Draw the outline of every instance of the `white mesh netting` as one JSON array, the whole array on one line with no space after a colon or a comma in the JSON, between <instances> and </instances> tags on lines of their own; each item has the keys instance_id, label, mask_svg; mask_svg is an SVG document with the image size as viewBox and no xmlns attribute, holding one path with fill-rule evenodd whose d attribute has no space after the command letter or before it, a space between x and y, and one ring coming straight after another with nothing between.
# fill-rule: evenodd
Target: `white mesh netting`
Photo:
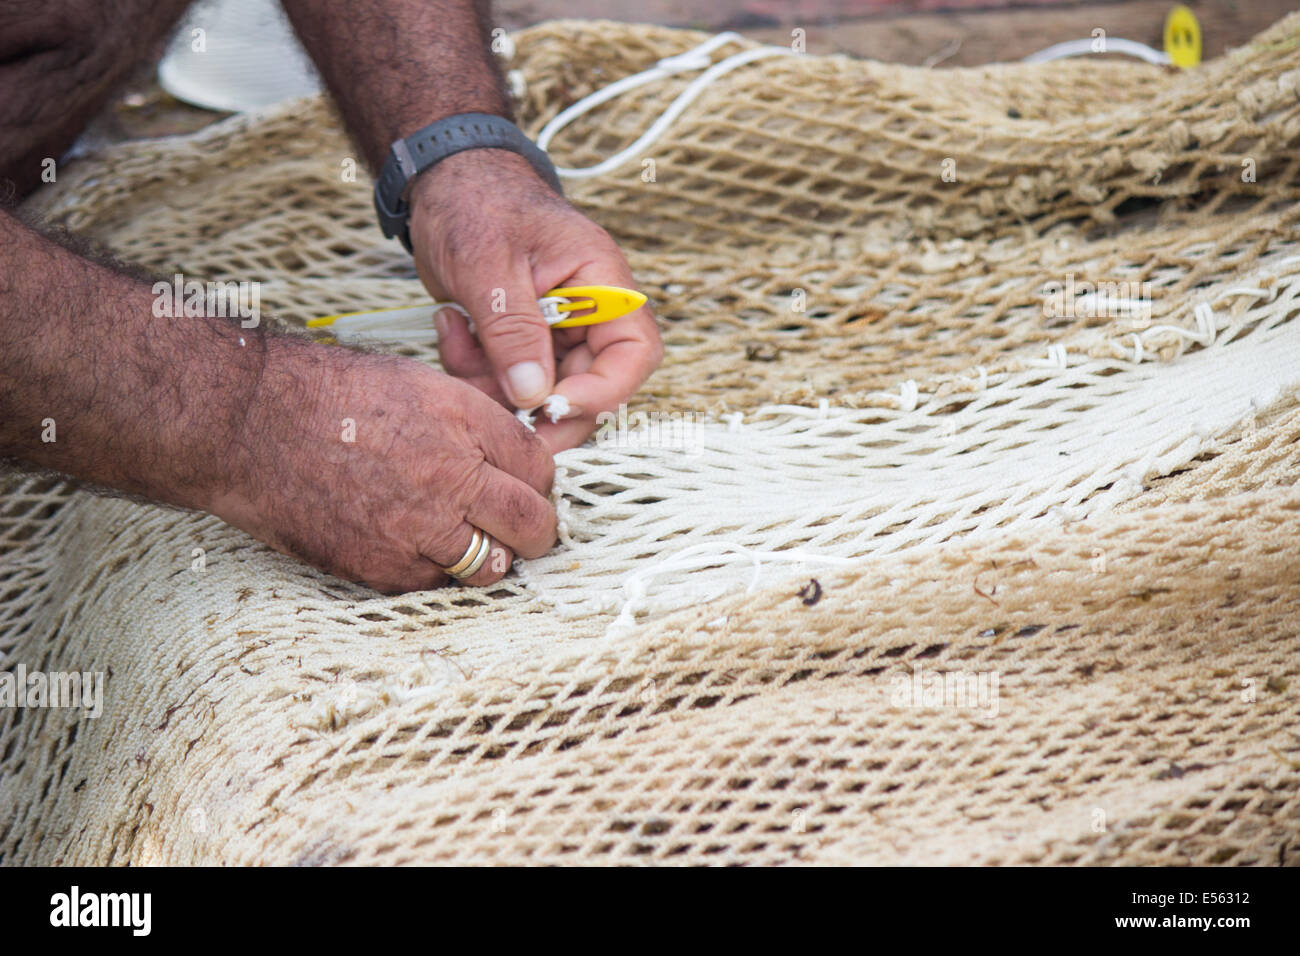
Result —
<instances>
[{"instance_id":1,"label":"white mesh netting","mask_svg":"<svg viewBox=\"0 0 1300 956\"><path fill-rule=\"evenodd\" d=\"M557 494L564 541L493 588L381 597L277 555L212 518L92 496L56 479L12 475L0 511L0 647L10 663L109 671L105 717L91 722L58 710L0 712L0 858L16 862L720 862L1287 863L1300 826L1300 738L1297 734L1300 422L1300 17L1291 16L1244 48L1192 72L1081 62L937 72L835 58L783 57L742 68L713 84L655 148L655 181L637 165L571 187L570 197L619 238L662 320L668 358L628 412L678 417L560 455ZM374 228L367 184L340 181L339 161L352 153L325 104L226 122L187 140L119 145L81 163L36 208L158 271L257 281L282 321L421 300L408 260ZM688 31L559 22L520 33L514 64L528 81L520 119L531 132L584 93L700 42ZM636 138L687 79L630 92L573 124L552 148L566 166L590 165ZM1069 315L1045 308L1045 286L1132 282L1150 313L1073 298ZM977 707L898 692L950 674L997 678L996 700ZM403 353L436 363L436 348L405 347Z\"/></svg>"}]
</instances>

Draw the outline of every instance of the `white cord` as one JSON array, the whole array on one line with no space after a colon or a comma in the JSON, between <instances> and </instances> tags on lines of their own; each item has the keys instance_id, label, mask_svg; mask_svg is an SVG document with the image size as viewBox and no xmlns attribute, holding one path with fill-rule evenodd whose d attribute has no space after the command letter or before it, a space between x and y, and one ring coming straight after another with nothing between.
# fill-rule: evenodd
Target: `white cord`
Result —
<instances>
[{"instance_id":1,"label":"white cord","mask_svg":"<svg viewBox=\"0 0 1300 956\"><path fill-rule=\"evenodd\" d=\"M561 112L545 125L537 138L537 145L544 151L549 151L550 142L557 133L575 119L601 104L628 91L679 73L700 70L705 71L685 88L650 127L631 145L596 165L579 169L556 167L557 175L566 178L588 178L603 175L621 166L655 142L707 86L734 69L758 60L779 55L798 55L791 49L778 46L765 46L744 50L713 64L711 54L720 47L743 39L738 33L728 31L716 35L692 49L677 55L661 59L654 67L621 79L585 97Z\"/></svg>"},{"instance_id":2,"label":"white cord","mask_svg":"<svg viewBox=\"0 0 1300 956\"><path fill-rule=\"evenodd\" d=\"M1157 65L1167 65L1171 62L1168 54L1154 49L1141 43L1121 38L1106 37L1101 50L1096 49L1097 38L1090 38L1073 40L1059 43L1025 57L1022 62L1027 63L1040 63L1070 57L1098 53L1118 53L1130 55Z\"/></svg>"},{"instance_id":3,"label":"white cord","mask_svg":"<svg viewBox=\"0 0 1300 956\"><path fill-rule=\"evenodd\" d=\"M407 308L384 309L341 316L328 326L319 326L338 341L347 344L430 345L437 343L437 334L433 325L433 316L443 308L456 309L465 316L470 331L474 332L474 324L467 310L456 302L434 302L429 304ZM543 317L550 326L568 317L558 307L569 302L569 298L556 296L543 296L536 301Z\"/></svg>"},{"instance_id":4,"label":"white cord","mask_svg":"<svg viewBox=\"0 0 1300 956\"><path fill-rule=\"evenodd\" d=\"M662 59L653 67L621 79L588 95L559 113L543 127L537 138L537 146L547 153L554 136L575 119L602 104L629 91L682 72L705 71L681 92L650 127L632 144L598 164L582 168L556 167L557 175L567 179L591 178L606 174L620 167L652 145L702 92L720 77L746 64L779 55L798 55L791 48L768 45L743 50L713 64L711 56L720 47L744 40L739 34L727 30L712 37L688 51ZM1060 43L1026 57L1024 63L1037 63L1097 52L1113 52L1131 55L1163 66L1171 61L1168 55L1137 42L1119 38L1107 38L1101 51L1095 50L1096 40L1089 38Z\"/></svg>"}]
</instances>

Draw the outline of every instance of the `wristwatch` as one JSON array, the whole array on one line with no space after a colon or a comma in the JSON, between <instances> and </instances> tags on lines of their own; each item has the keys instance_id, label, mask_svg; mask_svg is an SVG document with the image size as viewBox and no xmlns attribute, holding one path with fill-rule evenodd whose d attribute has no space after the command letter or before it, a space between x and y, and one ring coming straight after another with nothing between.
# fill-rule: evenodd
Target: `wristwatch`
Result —
<instances>
[{"instance_id":1,"label":"wristwatch","mask_svg":"<svg viewBox=\"0 0 1300 956\"><path fill-rule=\"evenodd\" d=\"M398 237L408 252L412 250L409 231L410 206L406 199L407 186L416 175L452 155L469 149L494 148L510 150L524 157L550 186L562 196L563 191L554 167L548 157L518 127L503 117L482 113L466 113L444 118L403 139L395 140L374 187L374 202L381 228L386 238Z\"/></svg>"}]
</instances>

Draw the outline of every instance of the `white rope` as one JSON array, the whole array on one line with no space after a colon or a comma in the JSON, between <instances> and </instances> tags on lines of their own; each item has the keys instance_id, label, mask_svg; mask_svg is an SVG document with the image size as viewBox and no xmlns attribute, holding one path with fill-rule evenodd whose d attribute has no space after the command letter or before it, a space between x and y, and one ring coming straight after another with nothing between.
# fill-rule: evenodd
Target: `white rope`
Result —
<instances>
[{"instance_id":1,"label":"white rope","mask_svg":"<svg viewBox=\"0 0 1300 956\"><path fill-rule=\"evenodd\" d=\"M1196 331L1176 326L1164 325L1150 327L1139 334L1143 339L1153 335L1173 335L1204 346L1212 345L1217 335L1218 329L1217 318L1209 304L1203 302L1197 304L1193 311L1197 327Z\"/></svg>"},{"instance_id":2,"label":"white rope","mask_svg":"<svg viewBox=\"0 0 1300 956\"><path fill-rule=\"evenodd\" d=\"M1168 54L1154 49L1141 43L1121 38L1106 37L1102 42L1102 49L1096 49L1098 38L1077 39L1056 44L1025 57L1022 62L1027 63L1039 63L1076 56L1097 53L1119 53L1134 56L1156 65L1167 65L1171 62Z\"/></svg>"},{"instance_id":3,"label":"white rope","mask_svg":"<svg viewBox=\"0 0 1300 956\"><path fill-rule=\"evenodd\" d=\"M574 179L598 177L619 168L651 146L705 89L722 76L744 65L773 56L798 55L794 50L782 46L768 45L743 50L714 63L711 58L714 52L725 45L743 41L743 37L731 30L712 37L688 51L659 60L653 67L618 80L588 95L559 113L544 126L537 138L538 147L549 153L552 140L569 123L600 105L629 91L683 72L705 71L682 91L646 131L627 147L598 164L582 168L556 167L557 174L563 178ZM1138 42L1119 38L1105 38L1101 51L1096 49L1097 39L1089 38L1059 43L1026 57L1023 62L1038 63L1074 56L1100 52L1132 55L1154 64L1165 65L1171 61L1168 55Z\"/></svg>"},{"instance_id":4,"label":"white rope","mask_svg":"<svg viewBox=\"0 0 1300 956\"><path fill-rule=\"evenodd\" d=\"M768 45L743 50L714 63L711 58L714 52L725 45L744 41L739 34L727 30L712 37L688 51L662 59L651 68L618 80L588 95L559 113L544 126L537 138L538 147L549 153L552 140L569 123L600 105L629 91L683 72L705 71L682 91L646 131L630 145L600 163L584 168L555 167L558 176L569 179L592 178L611 172L647 150L706 88L722 76L744 65L773 56L797 55L794 50L782 46ZM1099 52L1128 54L1158 65L1169 64L1169 56L1143 44L1121 38L1105 38L1102 50L1096 50L1097 39L1089 38L1060 43L1025 57L1024 63L1036 63Z\"/></svg>"},{"instance_id":5,"label":"white rope","mask_svg":"<svg viewBox=\"0 0 1300 956\"><path fill-rule=\"evenodd\" d=\"M661 59L654 67L621 79L585 97L564 110L547 123L537 137L537 146L548 153L551 141L557 133L575 119L601 104L626 92L682 72L705 71L685 88L650 127L631 145L596 165L578 169L557 167L557 175L566 178L591 178L610 172L643 152L660 137L685 109L711 84L722 76L743 65L776 55L798 55L791 49L778 46L765 46L744 50L713 64L711 54L720 47L743 39L738 33L728 31L716 35L692 49L680 54Z\"/></svg>"},{"instance_id":6,"label":"white rope","mask_svg":"<svg viewBox=\"0 0 1300 956\"><path fill-rule=\"evenodd\" d=\"M1046 359L1032 359L1027 362L1028 367L1045 368L1064 369L1068 367L1068 351L1064 345L1056 344L1048 346Z\"/></svg>"},{"instance_id":7,"label":"white rope","mask_svg":"<svg viewBox=\"0 0 1300 956\"><path fill-rule=\"evenodd\" d=\"M1277 297L1282 284L1276 280L1282 277L1284 268L1300 263L1300 256L1291 256L1272 263L1265 263L1260 272L1274 281L1268 289L1251 286L1235 286L1219 291L1210 302L1199 302L1193 308L1196 330L1170 325L1155 325L1129 335L1133 343L1132 353L1119 342L1112 341L1107 343L1112 353L1136 364L1142 363L1147 356L1146 337L1153 336L1174 337L1206 347L1213 345L1221 331L1227 328L1231 320L1222 327L1211 303L1217 303L1228 298L1246 296L1271 302Z\"/></svg>"}]
</instances>

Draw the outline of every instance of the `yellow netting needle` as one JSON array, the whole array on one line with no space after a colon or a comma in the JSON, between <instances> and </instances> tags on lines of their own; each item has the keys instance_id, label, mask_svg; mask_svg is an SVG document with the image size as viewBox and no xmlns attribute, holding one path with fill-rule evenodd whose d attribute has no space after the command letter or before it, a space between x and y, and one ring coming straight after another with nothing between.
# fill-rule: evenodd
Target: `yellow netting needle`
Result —
<instances>
[{"instance_id":1,"label":"yellow netting needle","mask_svg":"<svg viewBox=\"0 0 1300 956\"><path fill-rule=\"evenodd\" d=\"M329 328L342 341L405 341L414 338L428 339L433 337L433 317L440 309L453 308L468 316L466 310L456 302L435 302L424 305L343 313L311 319L306 324L308 328ZM641 292L612 286L583 286L552 289L537 302L550 328L567 328L603 323L627 315L645 304L646 298Z\"/></svg>"},{"instance_id":2,"label":"yellow netting needle","mask_svg":"<svg viewBox=\"0 0 1300 956\"><path fill-rule=\"evenodd\" d=\"M547 293L546 299L567 299L568 301L554 305L555 312L562 314L593 309L589 314L553 320L543 305L543 312L552 328L564 328L598 324L627 315L645 304L646 296L637 291L611 286L583 286L554 289Z\"/></svg>"}]
</instances>

